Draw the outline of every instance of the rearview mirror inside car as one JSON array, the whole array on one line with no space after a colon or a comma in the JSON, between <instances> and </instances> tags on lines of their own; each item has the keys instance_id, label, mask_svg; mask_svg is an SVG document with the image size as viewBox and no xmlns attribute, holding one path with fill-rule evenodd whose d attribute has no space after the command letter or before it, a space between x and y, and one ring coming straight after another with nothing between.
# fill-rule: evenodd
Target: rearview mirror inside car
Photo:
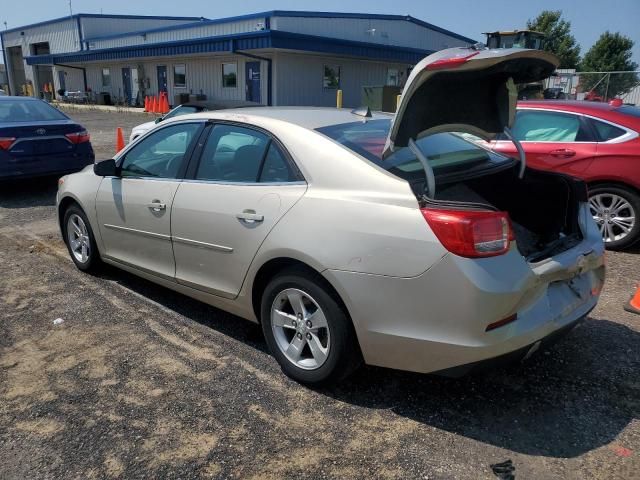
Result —
<instances>
[{"instance_id":1,"label":"rearview mirror inside car","mask_svg":"<svg viewBox=\"0 0 640 480\"><path fill-rule=\"evenodd\" d=\"M110 176L117 176L117 168L116 163L114 159L110 159L108 160L101 161L94 164L94 172L96 175L105 177Z\"/></svg>"}]
</instances>

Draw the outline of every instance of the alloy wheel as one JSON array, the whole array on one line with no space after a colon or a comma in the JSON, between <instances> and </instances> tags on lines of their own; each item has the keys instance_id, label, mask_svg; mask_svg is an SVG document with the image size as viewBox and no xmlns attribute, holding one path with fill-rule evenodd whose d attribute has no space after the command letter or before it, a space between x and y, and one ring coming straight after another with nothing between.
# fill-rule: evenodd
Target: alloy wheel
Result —
<instances>
[{"instance_id":1,"label":"alloy wheel","mask_svg":"<svg viewBox=\"0 0 640 480\"><path fill-rule=\"evenodd\" d=\"M274 299L271 309L271 327L278 347L288 361L300 368L307 370L314 370L322 366L327 359L331 347L330 330L324 313L317 302L307 293L301 290L293 288L287 288L279 293Z\"/></svg>"},{"instance_id":2,"label":"alloy wheel","mask_svg":"<svg viewBox=\"0 0 640 480\"><path fill-rule=\"evenodd\" d=\"M634 228L636 220L636 211L628 200L618 194L612 193L599 193L592 195L589 199L589 204L591 213L598 226L603 238L604 242L608 243L621 240L627 237Z\"/></svg>"},{"instance_id":3,"label":"alloy wheel","mask_svg":"<svg viewBox=\"0 0 640 480\"><path fill-rule=\"evenodd\" d=\"M67 236L70 250L76 260L81 263L85 263L89 260L91 253L90 240L87 227L83 219L79 215L75 214L70 215L67 224Z\"/></svg>"}]
</instances>

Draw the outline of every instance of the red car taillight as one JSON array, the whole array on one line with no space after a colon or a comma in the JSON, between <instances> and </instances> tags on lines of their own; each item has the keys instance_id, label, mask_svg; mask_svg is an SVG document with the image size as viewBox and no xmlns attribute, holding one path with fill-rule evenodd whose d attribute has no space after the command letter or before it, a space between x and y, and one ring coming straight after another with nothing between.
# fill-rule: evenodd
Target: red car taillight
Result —
<instances>
[{"instance_id":1,"label":"red car taillight","mask_svg":"<svg viewBox=\"0 0 640 480\"><path fill-rule=\"evenodd\" d=\"M3 150L8 150L15 141L17 139L14 137L0 137L0 149Z\"/></svg>"},{"instance_id":2,"label":"red car taillight","mask_svg":"<svg viewBox=\"0 0 640 480\"><path fill-rule=\"evenodd\" d=\"M78 144L91 141L90 140L90 135L86 130L81 131L64 135L73 143Z\"/></svg>"},{"instance_id":3,"label":"red car taillight","mask_svg":"<svg viewBox=\"0 0 640 480\"><path fill-rule=\"evenodd\" d=\"M475 258L496 256L506 253L509 249L510 243L514 238L513 230L507 213L503 212L468 210L445 210L426 208L422 208L421 212L434 233L447 250L459 256Z\"/></svg>"},{"instance_id":4,"label":"red car taillight","mask_svg":"<svg viewBox=\"0 0 640 480\"><path fill-rule=\"evenodd\" d=\"M475 56L481 52L477 51L466 55L456 56L437 60L429 64L424 68L427 70L437 70L454 68L459 66L465 63Z\"/></svg>"}]
</instances>

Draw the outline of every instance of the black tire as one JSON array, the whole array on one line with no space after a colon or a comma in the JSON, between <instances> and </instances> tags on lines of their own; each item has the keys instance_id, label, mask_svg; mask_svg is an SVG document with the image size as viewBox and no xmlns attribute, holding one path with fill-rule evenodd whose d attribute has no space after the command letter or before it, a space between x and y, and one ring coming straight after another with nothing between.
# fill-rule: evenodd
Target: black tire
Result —
<instances>
[{"instance_id":1,"label":"black tire","mask_svg":"<svg viewBox=\"0 0 640 480\"><path fill-rule=\"evenodd\" d=\"M304 384L317 386L336 382L342 380L354 372L362 364L362 358L352 323L345 309L322 277L314 272L301 268L292 268L284 271L275 276L268 284L263 293L261 303L261 324L267 343L272 354L280 365L283 372L292 379ZM322 365L315 369L304 369L299 367L287 358L278 345L275 335L272 328L271 308L276 298L283 291L290 288L297 289L311 296L322 310L327 321L331 342L326 359Z\"/></svg>"},{"instance_id":2,"label":"black tire","mask_svg":"<svg viewBox=\"0 0 640 480\"><path fill-rule=\"evenodd\" d=\"M68 207L64 212L62 230L63 234L63 238L69 252L71 258L77 268L85 272L95 272L103 265L96 244L95 237L88 219L83 211L78 205L75 204ZM74 214L82 219L86 228L89 241L88 258L85 262L80 261L74 254L69 239L68 230L69 220Z\"/></svg>"},{"instance_id":3,"label":"black tire","mask_svg":"<svg viewBox=\"0 0 640 480\"><path fill-rule=\"evenodd\" d=\"M620 250L628 248L640 240L640 195L635 191L627 187L611 184L600 184L589 188L589 195L590 199L597 195L608 194L619 196L628 202L634 210L635 222L630 232L624 237L618 240L605 242L606 248L612 250Z\"/></svg>"}]
</instances>

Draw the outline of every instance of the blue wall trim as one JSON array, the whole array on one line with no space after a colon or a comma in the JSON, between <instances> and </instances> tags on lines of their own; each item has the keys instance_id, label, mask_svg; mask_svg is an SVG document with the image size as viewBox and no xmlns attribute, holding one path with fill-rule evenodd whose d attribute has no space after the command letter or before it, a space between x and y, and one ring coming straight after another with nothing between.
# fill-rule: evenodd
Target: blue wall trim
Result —
<instances>
[{"instance_id":1,"label":"blue wall trim","mask_svg":"<svg viewBox=\"0 0 640 480\"><path fill-rule=\"evenodd\" d=\"M344 40L279 31L260 31L232 35L143 45L86 51L74 53L31 56L25 58L28 65L106 61L146 57L185 55L216 52L232 52L236 50L250 50L272 48L306 51L381 60L415 63L433 51Z\"/></svg>"}]
</instances>

